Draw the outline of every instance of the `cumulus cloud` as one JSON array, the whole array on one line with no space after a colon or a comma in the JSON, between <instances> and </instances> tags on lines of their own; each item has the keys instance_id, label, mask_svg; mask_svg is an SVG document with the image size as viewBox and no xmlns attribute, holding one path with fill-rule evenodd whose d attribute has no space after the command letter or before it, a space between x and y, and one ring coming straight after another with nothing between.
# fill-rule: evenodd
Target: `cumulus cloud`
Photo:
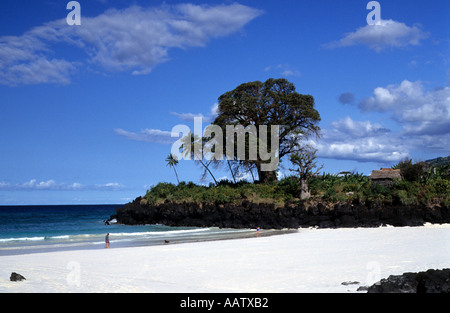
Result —
<instances>
[{"instance_id":1,"label":"cumulus cloud","mask_svg":"<svg viewBox=\"0 0 450 313\"><path fill-rule=\"evenodd\" d=\"M413 82L405 80L398 84L392 84L385 87L378 87L374 89L373 95L361 101L358 105L362 112L374 111L384 113L401 125L406 134L415 135L450 135L450 87L437 88L431 91L426 91L423 83L419 81Z\"/></svg>"},{"instance_id":2,"label":"cumulus cloud","mask_svg":"<svg viewBox=\"0 0 450 313\"><path fill-rule=\"evenodd\" d=\"M388 47L394 48L419 45L421 40L428 38L429 34L421 30L417 24L411 27L403 23L388 19L390 20L380 20L380 23L375 25L367 25L358 29L354 32L348 33L341 39L325 45L325 47L332 48L347 47L357 45L363 45L367 46L373 50L379 52Z\"/></svg>"},{"instance_id":3,"label":"cumulus cloud","mask_svg":"<svg viewBox=\"0 0 450 313\"><path fill-rule=\"evenodd\" d=\"M352 160L360 162L372 162L390 164L397 162L405 157L409 157L409 153L406 146L396 146L397 142L394 140L390 140L367 138L360 138L362 139L348 141L334 142L328 145L324 145L323 143L318 143L317 148L319 151L318 155L321 157L326 158L346 160Z\"/></svg>"},{"instance_id":4,"label":"cumulus cloud","mask_svg":"<svg viewBox=\"0 0 450 313\"><path fill-rule=\"evenodd\" d=\"M66 84L70 82L70 74L84 63L93 64L109 72L117 72L128 71L135 75L149 74L155 66L169 60L169 50L175 48L203 47L212 39L229 35L238 31L253 19L262 14L262 11L241 4L221 5L203 5L182 4L173 6L167 5L146 8L135 6L120 10L110 9L95 17L83 17L82 25L75 27L67 25L65 19L53 21L34 28L20 36L0 36L0 77L0 83L13 86L23 84L55 83ZM53 45L60 43L67 44L86 52L87 60L82 63L54 57Z\"/></svg>"},{"instance_id":5,"label":"cumulus cloud","mask_svg":"<svg viewBox=\"0 0 450 313\"><path fill-rule=\"evenodd\" d=\"M347 117L331 123L332 131L327 135L331 137L333 134L338 137L342 134L346 134L352 136L353 138L360 137L370 137L382 135L386 134L390 132L390 130L384 127L379 124L368 121L355 121L349 117Z\"/></svg>"},{"instance_id":6,"label":"cumulus cloud","mask_svg":"<svg viewBox=\"0 0 450 313\"><path fill-rule=\"evenodd\" d=\"M322 137L319 141L311 143L319 150L318 155L325 158L352 160L363 162L373 162L391 164L411 155L412 151L432 151L446 156L450 151L450 87L436 88L432 90L427 90L422 82L418 81L413 82L405 80L398 84L393 84L383 87L375 87L371 96L360 101L358 106L363 113L377 112L382 114L387 121L393 122L399 126L399 130L393 131L377 123L369 121L356 121L349 117L332 122L328 128L323 129Z\"/></svg>"},{"instance_id":7,"label":"cumulus cloud","mask_svg":"<svg viewBox=\"0 0 450 313\"><path fill-rule=\"evenodd\" d=\"M331 123L331 127L323 130L321 139L317 141L312 140L310 144L317 148L319 157L337 159L355 160L362 162L371 162L386 163L395 162L409 155L407 147L404 146L400 138L390 135L391 131L379 124L368 121L354 121L351 117L347 117Z\"/></svg>"},{"instance_id":8,"label":"cumulus cloud","mask_svg":"<svg viewBox=\"0 0 450 313\"><path fill-rule=\"evenodd\" d=\"M25 189L29 189L46 190L56 188L57 186L56 182L53 180L43 181L39 182L35 179L30 180L30 181L18 186L20 188Z\"/></svg>"}]
</instances>

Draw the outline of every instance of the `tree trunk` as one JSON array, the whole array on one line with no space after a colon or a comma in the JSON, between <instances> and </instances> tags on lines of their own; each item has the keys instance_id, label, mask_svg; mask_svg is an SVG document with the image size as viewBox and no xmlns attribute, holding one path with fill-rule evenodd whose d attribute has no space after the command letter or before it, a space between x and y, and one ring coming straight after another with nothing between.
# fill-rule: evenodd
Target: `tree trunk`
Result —
<instances>
[{"instance_id":1,"label":"tree trunk","mask_svg":"<svg viewBox=\"0 0 450 313\"><path fill-rule=\"evenodd\" d=\"M276 172L274 171L262 171L258 168L259 181L262 183L276 182L277 180Z\"/></svg>"},{"instance_id":2,"label":"tree trunk","mask_svg":"<svg viewBox=\"0 0 450 313\"><path fill-rule=\"evenodd\" d=\"M175 166L173 166L174 172L175 172L178 183L179 185L180 182L178 177L177 172L175 168Z\"/></svg>"},{"instance_id":3,"label":"tree trunk","mask_svg":"<svg viewBox=\"0 0 450 313\"><path fill-rule=\"evenodd\" d=\"M307 179L303 178L301 178L300 181L301 187L300 194L300 198L301 200L305 200L309 198L310 198L311 194L310 194L307 182Z\"/></svg>"},{"instance_id":4,"label":"tree trunk","mask_svg":"<svg viewBox=\"0 0 450 313\"><path fill-rule=\"evenodd\" d=\"M236 183L236 181L235 176L233 172L232 168L230 164L230 161L228 160L226 160L228 164L230 171L235 185Z\"/></svg>"},{"instance_id":5,"label":"tree trunk","mask_svg":"<svg viewBox=\"0 0 450 313\"><path fill-rule=\"evenodd\" d=\"M208 166L205 165L202 161L203 160L199 160L199 161L205 168L209 173L213 179L216 185L218 184L215 178L212 173L209 169Z\"/></svg>"},{"instance_id":6,"label":"tree trunk","mask_svg":"<svg viewBox=\"0 0 450 313\"><path fill-rule=\"evenodd\" d=\"M255 182L255 178L251 167L249 170L249 171L252 177L253 181L254 184Z\"/></svg>"}]
</instances>

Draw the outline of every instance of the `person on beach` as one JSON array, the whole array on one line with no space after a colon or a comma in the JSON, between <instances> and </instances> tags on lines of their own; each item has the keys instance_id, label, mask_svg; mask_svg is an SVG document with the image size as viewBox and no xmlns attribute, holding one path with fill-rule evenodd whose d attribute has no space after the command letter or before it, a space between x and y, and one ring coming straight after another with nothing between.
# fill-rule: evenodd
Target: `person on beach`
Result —
<instances>
[{"instance_id":1,"label":"person on beach","mask_svg":"<svg viewBox=\"0 0 450 313\"><path fill-rule=\"evenodd\" d=\"M109 248L110 247L109 234L108 232L107 235L105 237L105 248Z\"/></svg>"},{"instance_id":2,"label":"person on beach","mask_svg":"<svg viewBox=\"0 0 450 313\"><path fill-rule=\"evenodd\" d=\"M256 230L257 236L258 238L259 236L260 226L259 228L258 226Z\"/></svg>"}]
</instances>

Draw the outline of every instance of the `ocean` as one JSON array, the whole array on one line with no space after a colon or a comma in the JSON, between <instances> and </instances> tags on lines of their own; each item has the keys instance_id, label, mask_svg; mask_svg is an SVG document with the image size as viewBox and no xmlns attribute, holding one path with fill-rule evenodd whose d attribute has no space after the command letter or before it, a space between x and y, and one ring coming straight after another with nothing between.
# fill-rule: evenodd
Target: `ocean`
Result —
<instances>
[{"instance_id":1,"label":"ocean","mask_svg":"<svg viewBox=\"0 0 450 313\"><path fill-rule=\"evenodd\" d=\"M163 225L141 225L133 226L117 224L106 225L105 221L116 212L115 208L121 205L51 205L49 206L0 206L0 256L7 255L23 254L75 249L103 249L105 245L105 234L110 233L111 248L179 243L186 242L246 237L255 236L255 230L247 229L230 229L187 227L171 227Z\"/></svg>"}]
</instances>

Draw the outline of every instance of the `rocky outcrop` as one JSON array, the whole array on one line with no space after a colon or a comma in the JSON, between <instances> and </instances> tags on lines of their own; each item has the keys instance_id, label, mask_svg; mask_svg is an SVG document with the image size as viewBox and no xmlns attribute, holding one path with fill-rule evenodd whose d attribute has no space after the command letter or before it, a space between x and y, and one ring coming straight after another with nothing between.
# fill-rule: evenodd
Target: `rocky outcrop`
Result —
<instances>
[{"instance_id":1,"label":"rocky outcrop","mask_svg":"<svg viewBox=\"0 0 450 313\"><path fill-rule=\"evenodd\" d=\"M19 281L25 280L27 279L23 276L17 273L13 272L12 272L10 276L10 281L16 281L14 282Z\"/></svg>"},{"instance_id":2,"label":"rocky outcrop","mask_svg":"<svg viewBox=\"0 0 450 313\"><path fill-rule=\"evenodd\" d=\"M368 288L368 293L450 293L450 269L436 270L431 269L425 272L413 273L405 273L401 275L390 275L387 279L383 279L379 282L373 285Z\"/></svg>"},{"instance_id":3,"label":"rocky outcrop","mask_svg":"<svg viewBox=\"0 0 450 313\"><path fill-rule=\"evenodd\" d=\"M395 226L419 226L427 222L434 223L450 223L450 211L448 206L421 207L417 206L397 206L381 205L373 203L361 203L357 201L349 203L309 203L306 207L306 202L292 203L287 203L282 207L276 207L272 204L254 203L244 200L238 204L182 203L167 202L156 205L149 205L140 197L118 209L115 217L119 223L132 225L141 224L161 224L172 226L217 227L226 228L254 228L258 227L278 229L285 228L312 227L330 228L345 227L376 227L389 224Z\"/></svg>"}]
</instances>

